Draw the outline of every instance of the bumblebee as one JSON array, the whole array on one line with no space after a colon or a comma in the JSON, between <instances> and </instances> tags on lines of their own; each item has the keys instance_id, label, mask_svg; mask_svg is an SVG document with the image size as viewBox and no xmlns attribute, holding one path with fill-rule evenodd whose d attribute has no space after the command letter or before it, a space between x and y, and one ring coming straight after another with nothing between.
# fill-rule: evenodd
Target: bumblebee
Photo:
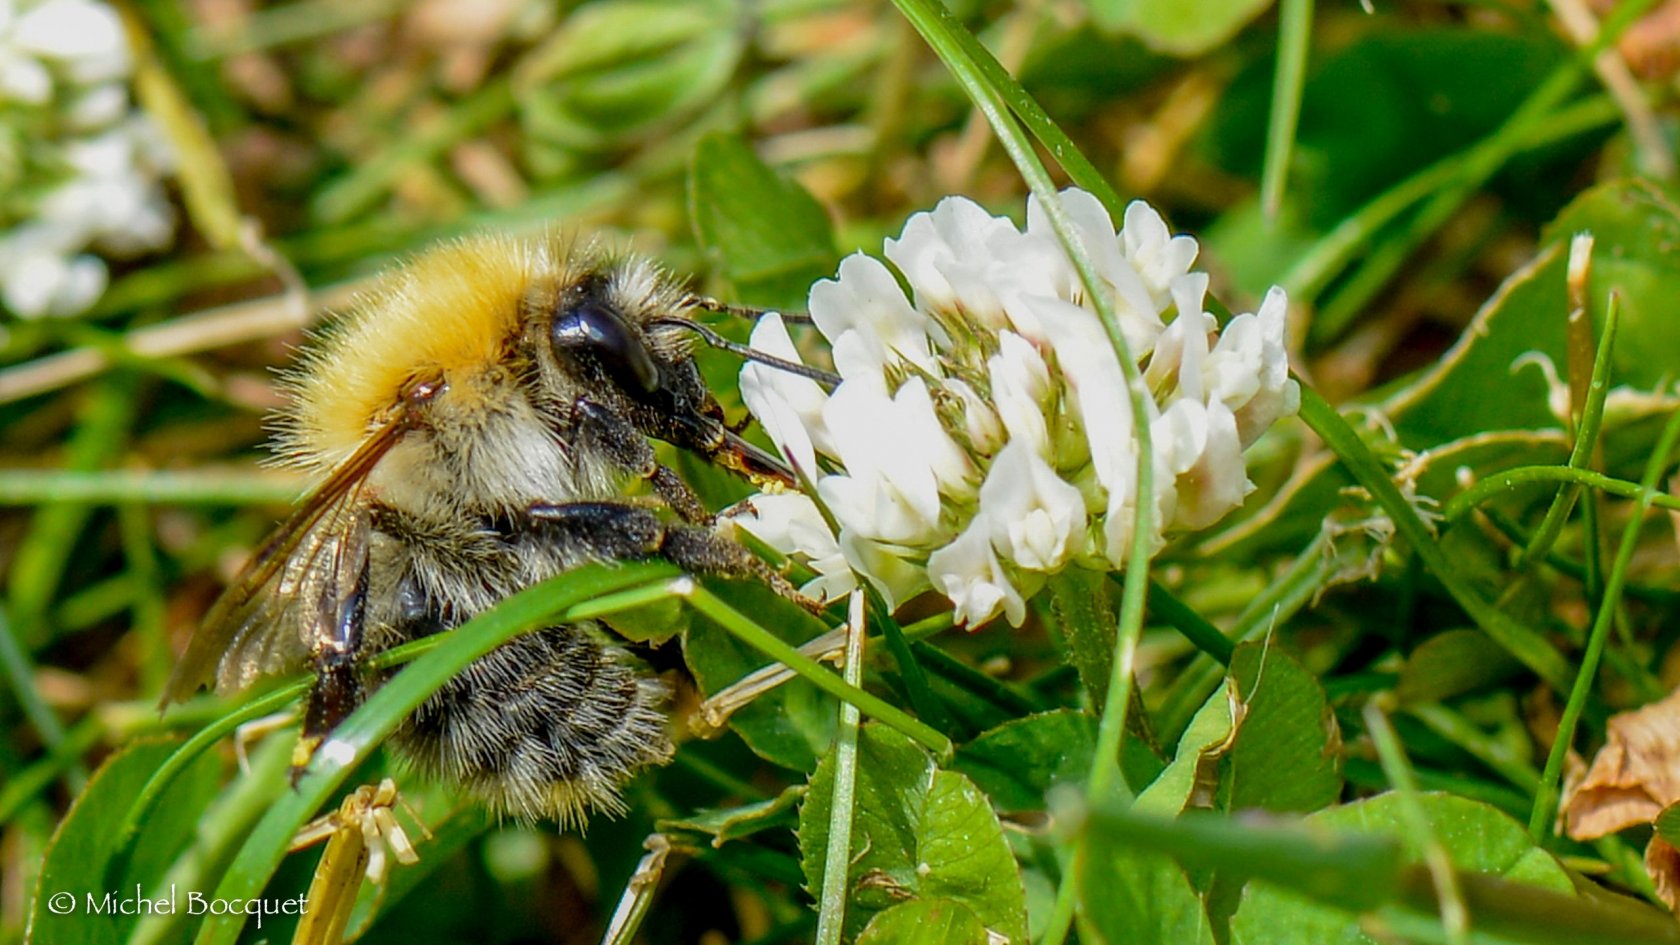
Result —
<instances>
[{"instance_id":1,"label":"bumblebee","mask_svg":"<svg viewBox=\"0 0 1680 945\"><path fill-rule=\"evenodd\" d=\"M702 381L691 352L697 336L786 369L815 372L730 345L692 320L698 309L723 307L695 298L650 260L549 237L484 236L440 246L388 274L327 332L314 336L283 384L290 396L279 425L278 454L320 481L235 579L196 631L165 690L164 703L183 699L208 682L222 693L245 688L261 677L312 670L316 678L304 705L301 746L314 746L360 703L371 680L362 663L376 653L459 625L516 591L585 562L661 556L692 572L766 582L786 596L802 600L783 578L741 546L711 530L712 517L681 478L657 460L650 437L692 452L761 485L794 482L783 463L739 437ZM621 810L618 790L633 773L670 757L663 705L667 692L595 623L577 622L526 633L478 659L419 706L392 736L395 747L425 773L464 786L500 813L580 823L589 809ZM623 496L627 481L645 479L676 520Z\"/></svg>"}]
</instances>

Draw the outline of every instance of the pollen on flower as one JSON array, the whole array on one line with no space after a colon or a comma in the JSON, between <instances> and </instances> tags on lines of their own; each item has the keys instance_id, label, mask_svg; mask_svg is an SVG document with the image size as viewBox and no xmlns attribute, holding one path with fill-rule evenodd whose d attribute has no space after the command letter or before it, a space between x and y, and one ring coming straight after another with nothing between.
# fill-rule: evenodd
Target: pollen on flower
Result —
<instances>
[{"instance_id":1,"label":"pollen on flower","mask_svg":"<svg viewBox=\"0 0 1680 945\"><path fill-rule=\"evenodd\" d=\"M1121 364L1065 250L1036 201L1029 201L1025 229L959 196L909 218L899 238L886 240L884 254L909 288L908 297L885 263L860 253L810 293L811 318L828 342L840 382L831 392L806 379L756 363L741 372L742 396L785 458L811 483L826 512L807 495L757 496L741 506L732 523L816 571L804 592L832 600L867 579L892 606L930 588L949 598L958 622L972 627L1001 615L1017 626L1025 620L1027 600L1064 567L1114 570L1126 564L1138 495L1138 440ZM1300 390L1287 371L1284 291L1273 287L1255 312L1236 315L1222 330L1204 306L1209 276L1192 268L1199 248L1192 237L1172 234L1157 212L1141 200L1128 206L1119 231L1096 197L1072 188L1061 195L1151 396L1146 406L1153 448L1152 549L1159 550L1169 532L1209 527L1238 506L1252 489L1241 455L1274 421L1297 410ZM782 318L772 313L756 326L752 345L783 358L799 358Z\"/></svg>"}]
</instances>

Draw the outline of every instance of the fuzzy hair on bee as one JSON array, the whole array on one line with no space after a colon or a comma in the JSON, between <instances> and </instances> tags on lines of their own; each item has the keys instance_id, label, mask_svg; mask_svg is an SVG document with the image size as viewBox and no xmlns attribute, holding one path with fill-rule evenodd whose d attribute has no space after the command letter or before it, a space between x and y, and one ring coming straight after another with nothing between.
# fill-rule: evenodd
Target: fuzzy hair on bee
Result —
<instances>
[{"instance_id":1,"label":"fuzzy hair on bee","mask_svg":"<svg viewBox=\"0 0 1680 945\"><path fill-rule=\"evenodd\" d=\"M649 260L550 235L533 238L483 236L441 245L385 275L355 306L313 337L284 382L289 401L276 436L280 460L316 475L320 482L232 583L193 637L165 692L165 701L182 699L207 682L221 691L241 690L260 677L311 669L317 678L304 707L303 746L317 744L379 683L362 665L373 654L457 626L525 587L587 562L663 556L691 572L764 582L809 606L786 581L739 545L710 529L713 517L681 479L658 460L648 439L663 440L763 485L794 481L779 461L738 437L701 379L692 356L698 300ZM471 664L414 711L393 736L393 745L423 772L466 788L497 810L524 818L582 822L588 810L620 811L619 790L638 771L669 758L664 687L592 621L546 627L514 639ZM623 498L626 483L645 479L673 516Z\"/></svg>"}]
</instances>

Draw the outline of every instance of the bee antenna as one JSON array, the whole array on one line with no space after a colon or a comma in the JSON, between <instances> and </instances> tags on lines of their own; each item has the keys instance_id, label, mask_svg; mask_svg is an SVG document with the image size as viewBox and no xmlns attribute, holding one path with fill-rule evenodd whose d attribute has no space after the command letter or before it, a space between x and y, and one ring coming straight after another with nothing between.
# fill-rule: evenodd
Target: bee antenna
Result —
<instances>
[{"instance_id":1,"label":"bee antenna","mask_svg":"<svg viewBox=\"0 0 1680 945\"><path fill-rule=\"evenodd\" d=\"M746 360L764 364L812 380L831 389L839 385L843 379L835 374L775 356L748 346L730 341L704 325L686 319L674 317L651 318L650 323L669 325L686 329L697 334L710 346L739 356Z\"/></svg>"},{"instance_id":2,"label":"bee antenna","mask_svg":"<svg viewBox=\"0 0 1680 945\"><path fill-rule=\"evenodd\" d=\"M785 323L806 325L814 323L812 317L807 312L790 312L777 309L768 309L750 306L731 305L709 297L691 297L689 301L693 306L703 310L735 317L756 320L772 311L776 311Z\"/></svg>"}]
</instances>

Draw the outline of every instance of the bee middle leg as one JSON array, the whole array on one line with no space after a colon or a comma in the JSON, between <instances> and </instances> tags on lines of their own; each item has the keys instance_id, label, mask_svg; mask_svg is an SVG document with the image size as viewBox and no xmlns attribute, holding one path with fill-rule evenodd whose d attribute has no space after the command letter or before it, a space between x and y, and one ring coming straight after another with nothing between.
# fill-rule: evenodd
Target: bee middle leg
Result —
<instances>
[{"instance_id":1,"label":"bee middle leg","mask_svg":"<svg viewBox=\"0 0 1680 945\"><path fill-rule=\"evenodd\" d=\"M652 447L636 427L611 408L587 398L579 398L573 405L577 433L589 437L606 451L615 463L637 476L648 481L660 498L686 522L709 526L715 519L688 485L671 469L659 463Z\"/></svg>"},{"instance_id":2,"label":"bee middle leg","mask_svg":"<svg viewBox=\"0 0 1680 945\"><path fill-rule=\"evenodd\" d=\"M803 595L784 577L739 543L705 528L684 524L668 524L649 509L625 503L605 501L587 501L558 504L536 504L529 508L533 528L542 531L544 537L571 547L582 556L611 560L663 557L691 573L760 582L785 598L820 616L822 605Z\"/></svg>"}]
</instances>

